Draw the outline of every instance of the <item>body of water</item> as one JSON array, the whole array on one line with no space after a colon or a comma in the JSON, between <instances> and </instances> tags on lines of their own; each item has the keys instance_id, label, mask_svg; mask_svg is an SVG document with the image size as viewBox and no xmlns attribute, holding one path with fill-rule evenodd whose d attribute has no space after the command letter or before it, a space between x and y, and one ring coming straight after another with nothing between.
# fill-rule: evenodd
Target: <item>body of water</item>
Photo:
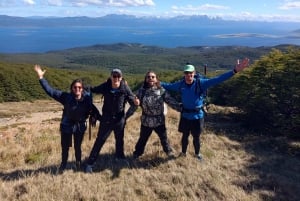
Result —
<instances>
[{"instance_id":1,"label":"body of water","mask_svg":"<svg viewBox=\"0 0 300 201\"><path fill-rule=\"evenodd\" d=\"M22 53L37 52L37 53L55 50L59 50L77 47L88 46L98 44L109 44L122 42L135 43L165 47L190 46L229 46L234 45L255 47L262 46L272 46L282 44L287 44L300 45L300 36L291 30L282 30L277 27L273 28L267 27L263 29L260 27L243 27L243 29L232 27L208 26L210 27L192 28L164 28L150 27L146 28L94 27L63 27L59 28L55 27L23 28L18 27L14 28L0 27L0 38L1 42L0 49L0 53Z\"/></svg>"}]
</instances>

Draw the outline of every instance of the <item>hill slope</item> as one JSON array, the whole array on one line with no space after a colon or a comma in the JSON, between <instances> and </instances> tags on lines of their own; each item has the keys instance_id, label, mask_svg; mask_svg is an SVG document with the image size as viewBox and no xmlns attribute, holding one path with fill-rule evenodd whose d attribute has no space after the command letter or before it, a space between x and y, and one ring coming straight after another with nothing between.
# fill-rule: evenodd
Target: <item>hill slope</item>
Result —
<instances>
[{"instance_id":1,"label":"hill slope","mask_svg":"<svg viewBox=\"0 0 300 201\"><path fill-rule=\"evenodd\" d=\"M55 200L59 201L88 200L120 200L124 201L141 200L145 201L160 200L180 201L195 200L229 200L257 201L268 200L285 200L294 201L299 200L300 172L299 143L288 141L283 138L271 138L259 136L240 127L239 122L233 121L230 114L237 112L234 108L226 108L211 106L207 119L206 130L202 137L202 151L205 159L204 163L199 163L193 156L193 150L191 138L187 157L171 160L166 157L163 152L157 136L153 133L146 147L145 153L139 161L135 161L130 158L139 134L139 112L129 119L126 127L125 138L125 152L127 156L127 161L118 161L113 158L114 150L114 137L110 137L101 152L93 174L88 174L73 171L74 153L72 148L70 154L70 167L62 174L57 174L57 170L60 160L60 140L58 128L62 107L53 101L38 101L30 103L26 102L0 104L0 110L9 112L6 118L0 118L0 133L0 200L8 201L13 200ZM180 135L177 131L178 119L178 113L169 108L167 118L168 134L170 141L176 152L180 153ZM97 129L93 128L92 133L92 142L85 138L83 146L83 156L87 156L93 144ZM49 118L35 119L38 114L43 115L50 112ZM100 106L98 98L95 105Z\"/></svg>"}]
</instances>

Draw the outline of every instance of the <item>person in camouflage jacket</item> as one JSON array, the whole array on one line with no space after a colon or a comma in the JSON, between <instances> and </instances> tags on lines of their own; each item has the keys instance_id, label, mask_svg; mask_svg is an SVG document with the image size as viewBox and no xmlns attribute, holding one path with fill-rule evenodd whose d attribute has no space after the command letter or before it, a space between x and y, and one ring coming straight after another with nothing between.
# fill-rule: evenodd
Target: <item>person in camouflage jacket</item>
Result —
<instances>
[{"instance_id":1,"label":"person in camouflage jacket","mask_svg":"<svg viewBox=\"0 0 300 201\"><path fill-rule=\"evenodd\" d=\"M141 121L140 134L139 138L135 146L135 150L132 157L137 158L143 154L145 147L150 136L153 130L157 133L160 139L161 144L165 153L169 156L173 156L174 154L172 149L168 141L167 135L167 131L165 123L165 115L166 109L165 102L172 108L178 111L181 111L181 104L176 101L164 88L160 86L160 82L155 72L151 71L146 73L143 86L138 90L137 96L140 101L140 105L142 109ZM129 108L129 111L134 112L139 106L133 106Z\"/></svg>"}]
</instances>

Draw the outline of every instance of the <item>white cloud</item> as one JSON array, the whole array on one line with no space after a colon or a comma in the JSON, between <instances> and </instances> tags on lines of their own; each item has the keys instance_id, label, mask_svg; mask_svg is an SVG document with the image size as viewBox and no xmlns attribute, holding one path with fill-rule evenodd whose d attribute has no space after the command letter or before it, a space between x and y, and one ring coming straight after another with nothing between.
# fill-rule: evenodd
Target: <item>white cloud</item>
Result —
<instances>
[{"instance_id":1,"label":"white cloud","mask_svg":"<svg viewBox=\"0 0 300 201\"><path fill-rule=\"evenodd\" d=\"M217 10L225 10L230 8L226 6L225 6L209 4L202 4L204 5L197 6L189 5L180 7L176 6L172 6L172 8L173 10L178 12L179 11L184 11L182 12L189 11L194 11L192 12L200 11Z\"/></svg>"},{"instance_id":2,"label":"white cloud","mask_svg":"<svg viewBox=\"0 0 300 201\"><path fill-rule=\"evenodd\" d=\"M278 8L284 10L296 9L300 9L300 1L289 1L287 2Z\"/></svg>"},{"instance_id":3,"label":"white cloud","mask_svg":"<svg viewBox=\"0 0 300 201\"><path fill-rule=\"evenodd\" d=\"M28 5L34 5L35 3L35 1L33 0L23 0L24 3Z\"/></svg>"},{"instance_id":4,"label":"white cloud","mask_svg":"<svg viewBox=\"0 0 300 201\"><path fill-rule=\"evenodd\" d=\"M53 6L62 6L63 5L63 1L61 0L48 0L48 5Z\"/></svg>"},{"instance_id":5,"label":"white cloud","mask_svg":"<svg viewBox=\"0 0 300 201\"><path fill-rule=\"evenodd\" d=\"M154 0L74 0L69 2L73 4L73 5L82 6L105 6L122 7L129 7L148 6L153 6L156 4L152 1Z\"/></svg>"}]
</instances>

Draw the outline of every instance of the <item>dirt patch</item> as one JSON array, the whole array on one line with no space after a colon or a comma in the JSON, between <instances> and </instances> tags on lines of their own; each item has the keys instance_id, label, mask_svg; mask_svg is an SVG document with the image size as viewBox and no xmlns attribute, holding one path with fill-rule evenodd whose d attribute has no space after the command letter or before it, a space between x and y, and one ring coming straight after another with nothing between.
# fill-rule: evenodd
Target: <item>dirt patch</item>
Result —
<instances>
[{"instance_id":1,"label":"dirt patch","mask_svg":"<svg viewBox=\"0 0 300 201\"><path fill-rule=\"evenodd\" d=\"M46 100L42 100L44 101L24 102L21 103L17 102L11 102L1 103L0 106L0 127L10 126L14 124L33 123L39 123L43 121L48 119L61 118L62 112L62 106L54 101Z\"/></svg>"}]
</instances>

